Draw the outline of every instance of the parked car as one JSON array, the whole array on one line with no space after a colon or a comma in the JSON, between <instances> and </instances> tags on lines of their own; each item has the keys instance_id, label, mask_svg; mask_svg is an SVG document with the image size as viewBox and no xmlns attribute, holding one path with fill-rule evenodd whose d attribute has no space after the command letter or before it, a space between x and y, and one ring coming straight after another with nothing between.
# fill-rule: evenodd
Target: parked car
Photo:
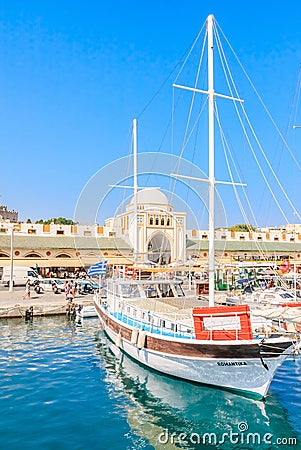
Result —
<instances>
[{"instance_id":1,"label":"parked car","mask_svg":"<svg viewBox=\"0 0 301 450\"><path fill-rule=\"evenodd\" d=\"M95 283L93 281L87 280L82 280L80 281L76 281L77 289L78 293L81 294L86 294L93 293L98 290L99 290L99 286Z\"/></svg>"},{"instance_id":2,"label":"parked car","mask_svg":"<svg viewBox=\"0 0 301 450\"><path fill-rule=\"evenodd\" d=\"M64 292L64 288L65 284L63 280L60 279L46 278L47 279L43 279L40 283L41 288L45 291L51 291L57 294L63 292Z\"/></svg>"}]
</instances>

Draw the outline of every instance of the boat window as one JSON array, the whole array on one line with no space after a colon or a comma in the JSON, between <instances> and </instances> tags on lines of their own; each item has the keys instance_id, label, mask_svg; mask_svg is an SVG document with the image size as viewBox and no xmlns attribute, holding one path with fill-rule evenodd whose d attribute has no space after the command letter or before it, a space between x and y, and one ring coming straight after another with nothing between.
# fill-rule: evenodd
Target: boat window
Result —
<instances>
[{"instance_id":1,"label":"boat window","mask_svg":"<svg viewBox=\"0 0 301 450\"><path fill-rule=\"evenodd\" d=\"M120 294L122 297L131 298L135 298L140 296L138 287L136 284L133 284L129 285L121 285L120 288Z\"/></svg>"},{"instance_id":2,"label":"boat window","mask_svg":"<svg viewBox=\"0 0 301 450\"><path fill-rule=\"evenodd\" d=\"M183 291L182 286L180 284L176 284L174 285L176 292L177 296L180 297L184 297L185 295Z\"/></svg>"},{"instance_id":3,"label":"boat window","mask_svg":"<svg viewBox=\"0 0 301 450\"><path fill-rule=\"evenodd\" d=\"M156 285L152 284L146 284L148 285L143 285L143 288L145 292L147 298L158 298L159 296L156 287Z\"/></svg>"},{"instance_id":4,"label":"boat window","mask_svg":"<svg viewBox=\"0 0 301 450\"><path fill-rule=\"evenodd\" d=\"M113 283L110 281L108 281L107 289L108 293L113 294L113 295L117 293L118 289L118 285L114 283Z\"/></svg>"},{"instance_id":5,"label":"boat window","mask_svg":"<svg viewBox=\"0 0 301 450\"><path fill-rule=\"evenodd\" d=\"M170 284L166 283L167 284L159 284L159 289L161 293L162 297L173 297L174 295L171 287Z\"/></svg>"},{"instance_id":6,"label":"boat window","mask_svg":"<svg viewBox=\"0 0 301 450\"><path fill-rule=\"evenodd\" d=\"M160 326L161 328L165 328L166 326L166 321L161 319L160 322Z\"/></svg>"}]
</instances>

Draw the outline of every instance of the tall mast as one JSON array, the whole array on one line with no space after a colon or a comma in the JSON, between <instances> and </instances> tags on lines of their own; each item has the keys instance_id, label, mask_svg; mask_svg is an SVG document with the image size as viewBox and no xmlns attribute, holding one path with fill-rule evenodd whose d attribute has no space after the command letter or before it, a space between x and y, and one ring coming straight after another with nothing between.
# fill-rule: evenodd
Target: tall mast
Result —
<instances>
[{"instance_id":1,"label":"tall mast","mask_svg":"<svg viewBox=\"0 0 301 450\"><path fill-rule=\"evenodd\" d=\"M215 153L214 145L214 70L213 47L213 15L209 15L207 21L208 43L208 140L209 162L209 237L209 306L214 306L214 282L215 268L214 255L215 251L214 238L214 218L215 202L214 203L215 188L214 151Z\"/></svg>"},{"instance_id":2,"label":"tall mast","mask_svg":"<svg viewBox=\"0 0 301 450\"><path fill-rule=\"evenodd\" d=\"M209 234L209 306L214 306L215 271L215 260L214 256L215 252L215 238L214 234L215 226L215 222L214 218L215 212L215 185L220 184L240 186L247 186L243 183L240 183L224 181L219 181L215 180L215 160L214 123L214 110L215 98L218 97L243 103L242 99L214 92L214 60L213 37L213 28L214 16L210 14L207 18L207 28L208 48L207 52L208 64L208 91L178 84L173 84L174 87L198 93L206 94L208 98L208 179L192 177L191 176L176 174L170 174L178 178L188 178L201 181L202 182L208 182L209 206L208 210L209 214L209 225L208 223Z\"/></svg>"},{"instance_id":3,"label":"tall mast","mask_svg":"<svg viewBox=\"0 0 301 450\"><path fill-rule=\"evenodd\" d=\"M136 266L137 262L138 244L138 231L137 204L138 182L138 173L137 150L137 119L133 119L133 181L134 203L134 256L134 265Z\"/></svg>"},{"instance_id":4,"label":"tall mast","mask_svg":"<svg viewBox=\"0 0 301 450\"><path fill-rule=\"evenodd\" d=\"M138 191L138 183L137 176L138 172L137 167L137 119L133 119L133 152L134 162L133 160L134 168L133 178L134 177L133 183L134 191L134 195L136 195Z\"/></svg>"}]
</instances>

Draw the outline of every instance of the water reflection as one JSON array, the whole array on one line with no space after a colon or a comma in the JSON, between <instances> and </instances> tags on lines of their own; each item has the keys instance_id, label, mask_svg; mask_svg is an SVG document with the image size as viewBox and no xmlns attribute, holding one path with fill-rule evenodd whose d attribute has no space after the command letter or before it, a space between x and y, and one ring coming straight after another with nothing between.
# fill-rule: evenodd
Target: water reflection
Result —
<instances>
[{"instance_id":1,"label":"water reflection","mask_svg":"<svg viewBox=\"0 0 301 450\"><path fill-rule=\"evenodd\" d=\"M26 323L22 320L1 321L0 348L0 406L5 413L2 419L0 448L23 449L45 448L45 439L54 443L51 448L69 449L74 448L84 450L88 448L133 449L188 449L214 448L223 449L266 449L301 448L300 439L296 445L275 444L277 438L296 438L295 430L301 429L301 383L300 359L296 363L290 361L281 367L270 390L271 394L265 402L251 400L228 392L190 384L158 374L139 365L115 349L98 330L98 320L84 320L81 326L62 317L58 318L40 318ZM249 432L256 440L254 445L245 442ZM267 441L262 441L267 434Z\"/></svg>"},{"instance_id":2,"label":"water reflection","mask_svg":"<svg viewBox=\"0 0 301 450\"><path fill-rule=\"evenodd\" d=\"M105 364L107 375L107 382L112 383L117 390L121 390L130 398L132 406L127 408L128 423L136 434L148 440L155 449L179 448L196 449L200 448L241 449L279 449L291 443L295 449L301 448L300 441L290 424L287 409L280 404L277 397L277 392L269 396L265 402L250 399L225 391L201 386L170 378L147 369L120 352L101 332L97 337L97 350Z\"/></svg>"},{"instance_id":3,"label":"water reflection","mask_svg":"<svg viewBox=\"0 0 301 450\"><path fill-rule=\"evenodd\" d=\"M102 367L103 363L95 353L94 335L98 328L98 321L87 321L81 328L64 317L35 318L31 323L21 319L0 322L0 408L3 412L0 427L0 448L14 450L58 449L63 450L75 449L80 450L109 448L111 450L119 450L123 448L138 448L137 441L126 420L126 406L131 401L121 392L115 391L113 395L108 395L107 384L104 379L107 375L106 370ZM146 450L145 441L139 438Z\"/></svg>"}]
</instances>

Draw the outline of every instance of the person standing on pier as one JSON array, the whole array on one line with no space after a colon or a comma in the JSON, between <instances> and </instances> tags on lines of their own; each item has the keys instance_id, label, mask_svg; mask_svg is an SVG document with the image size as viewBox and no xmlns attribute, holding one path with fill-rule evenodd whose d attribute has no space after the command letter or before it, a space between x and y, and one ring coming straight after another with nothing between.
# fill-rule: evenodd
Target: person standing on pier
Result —
<instances>
[{"instance_id":1,"label":"person standing on pier","mask_svg":"<svg viewBox=\"0 0 301 450\"><path fill-rule=\"evenodd\" d=\"M29 300L30 298L30 287L31 287L30 283L30 279L28 279L25 286L25 293L22 297L23 301L27 296Z\"/></svg>"}]
</instances>

